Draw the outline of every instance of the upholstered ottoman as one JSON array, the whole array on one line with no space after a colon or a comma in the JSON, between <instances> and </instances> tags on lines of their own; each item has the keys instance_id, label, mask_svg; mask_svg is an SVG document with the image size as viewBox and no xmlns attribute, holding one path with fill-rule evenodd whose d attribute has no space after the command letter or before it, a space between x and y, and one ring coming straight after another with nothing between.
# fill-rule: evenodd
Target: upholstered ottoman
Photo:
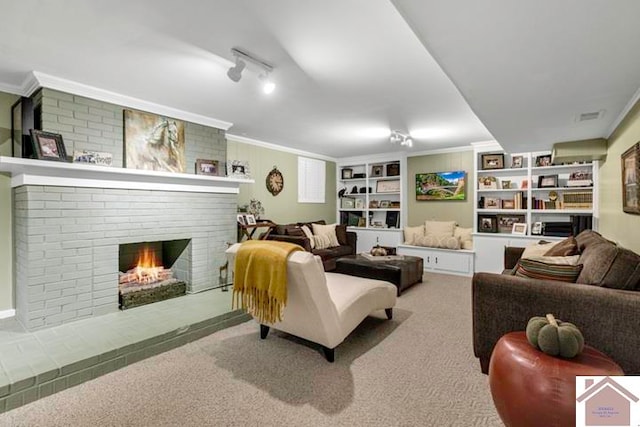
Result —
<instances>
[{"instance_id":1,"label":"upholstered ottoman","mask_svg":"<svg viewBox=\"0 0 640 427\"><path fill-rule=\"evenodd\" d=\"M336 268L334 272L360 277L387 281L393 283L397 288L397 296L400 296L402 291L422 281L423 267L423 259L419 257L409 256L400 256L396 259L379 261L370 260L361 255L351 255L339 258L336 262Z\"/></svg>"},{"instance_id":2,"label":"upholstered ottoman","mask_svg":"<svg viewBox=\"0 0 640 427\"><path fill-rule=\"evenodd\" d=\"M607 356L589 346L585 346L583 353L572 359L565 359L548 355L530 345L524 332L511 332L500 338L492 353L489 368L489 380L492 397L498 413L507 427L534 427L538 426L553 427L575 426L576 422L575 412L576 394L575 376L591 376L623 375L622 369Z\"/></svg>"}]
</instances>

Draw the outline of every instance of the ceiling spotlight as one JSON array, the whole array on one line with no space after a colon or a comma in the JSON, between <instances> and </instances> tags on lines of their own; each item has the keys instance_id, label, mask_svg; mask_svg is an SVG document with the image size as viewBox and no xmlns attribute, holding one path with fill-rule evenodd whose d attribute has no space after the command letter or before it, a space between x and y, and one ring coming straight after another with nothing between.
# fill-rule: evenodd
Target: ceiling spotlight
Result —
<instances>
[{"instance_id":1,"label":"ceiling spotlight","mask_svg":"<svg viewBox=\"0 0 640 427\"><path fill-rule=\"evenodd\" d=\"M235 65L228 70L227 75L232 81L237 82L241 79L242 72L247 65L250 65L256 67L260 73L259 76L263 86L263 92L267 94L272 93L275 88L275 84L269 79L269 75L273 70L273 66L262 60L248 53L236 48L232 48L231 51L235 58Z\"/></svg>"},{"instance_id":2,"label":"ceiling spotlight","mask_svg":"<svg viewBox=\"0 0 640 427\"><path fill-rule=\"evenodd\" d=\"M241 79L242 75L242 72L246 66L246 64L243 60L236 56L236 60L235 65L228 70L227 75L232 81L237 82Z\"/></svg>"},{"instance_id":3,"label":"ceiling spotlight","mask_svg":"<svg viewBox=\"0 0 640 427\"><path fill-rule=\"evenodd\" d=\"M411 148L413 144L412 138L408 135L400 132L396 130L392 130L390 136L390 142L393 144L397 144Z\"/></svg>"}]
</instances>

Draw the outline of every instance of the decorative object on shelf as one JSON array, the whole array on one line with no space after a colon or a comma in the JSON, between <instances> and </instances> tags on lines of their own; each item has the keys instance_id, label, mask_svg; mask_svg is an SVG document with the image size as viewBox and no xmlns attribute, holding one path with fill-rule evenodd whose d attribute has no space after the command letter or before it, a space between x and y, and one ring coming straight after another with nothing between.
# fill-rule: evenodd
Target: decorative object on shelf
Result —
<instances>
[{"instance_id":1,"label":"decorative object on shelf","mask_svg":"<svg viewBox=\"0 0 640 427\"><path fill-rule=\"evenodd\" d=\"M338 197L341 198L345 195L346 191L346 187L338 191Z\"/></svg>"},{"instance_id":2,"label":"decorative object on shelf","mask_svg":"<svg viewBox=\"0 0 640 427\"><path fill-rule=\"evenodd\" d=\"M527 341L534 347L551 356L559 356L563 358L573 358L580 354L584 348L584 338L580 330L574 324L556 319L553 314L547 314L546 317L537 316L530 319L527 324L526 331Z\"/></svg>"},{"instance_id":3,"label":"decorative object on shelf","mask_svg":"<svg viewBox=\"0 0 640 427\"><path fill-rule=\"evenodd\" d=\"M106 152L101 152L81 150L74 150L73 159L73 163L85 163L94 165L105 166L112 166L112 161L113 157L112 153Z\"/></svg>"},{"instance_id":4,"label":"decorative object on shelf","mask_svg":"<svg viewBox=\"0 0 640 427\"><path fill-rule=\"evenodd\" d=\"M499 169L504 169L504 153L498 154L482 154L481 156L482 170Z\"/></svg>"},{"instance_id":5,"label":"decorative object on shelf","mask_svg":"<svg viewBox=\"0 0 640 427\"><path fill-rule=\"evenodd\" d=\"M497 215L498 226L499 232L504 233L512 233L513 229L513 225L519 223L525 223L525 215Z\"/></svg>"},{"instance_id":6,"label":"decorative object on shelf","mask_svg":"<svg viewBox=\"0 0 640 427\"><path fill-rule=\"evenodd\" d=\"M556 201L558 198L558 193L554 190L553 190L549 192L548 196L550 201Z\"/></svg>"},{"instance_id":7,"label":"decorative object on shelf","mask_svg":"<svg viewBox=\"0 0 640 427\"><path fill-rule=\"evenodd\" d=\"M371 193L372 191L371 187L360 187L359 191L358 191L360 194Z\"/></svg>"},{"instance_id":8,"label":"decorative object on shelf","mask_svg":"<svg viewBox=\"0 0 640 427\"><path fill-rule=\"evenodd\" d=\"M359 217L357 226L360 227L366 227L366 219L363 217Z\"/></svg>"},{"instance_id":9,"label":"decorative object on shelf","mask_svg":"<svg viewBox=\"0 0 640 427\"><path fill-rule=\"evenodd\" d=\"M400 164L398 163L390 163L386 165L386 176L390 177L393 176L399 176L400 174Z\"/></svg>"},{"instance_id":10,"label":"decorative object on shelf","mask_svg":"<svg viewBox=\"0 0 640 427\"><path fill-rule=\"evenodd\" d=\"M399 225L400 220L399 213L398 211L387 211L385 217L385 223L388 228L400 228Z\"/></svg>"},{"instance_id":11,"label":"decorative object on shelf","mask_svg":"<svg viewBox=\"0 0 640 427\"><path fill-rule=\"evenodd\" d=\"M511 181L509 180L502 180L501 183L502 189L510 189L511 187Z\"/></svg>"},{"instance_id":12,"label":"decorative object on shelf","mask_svg":"<svg viewBox=\"0 0 640 427\"><path fill-rule=\"evenodd\" d=\"M246 214L245 217L246 225L256 225L257 223L255 216L252 214Z\"/></svg>"},{"instance_id":13,"label":"decorative object on shelf","mask_svg":"<svg viewBox=\"0 0 640 427\"><path fill-rule=\"evenodd\" d=\"M32 129L30 129L33 148L33 152L36 159L60 161L67 162L66 151L63 141L62 135L54 133Z\"/></svg>"},{"instance_id":14,"label":"decorative object on shelf","mask_svg":"<svg viewBox=\"0 0 640 427\"><path fill-rule=\"evenodd\" d=\"M237 217L237 222L241 225L246 225L246 221L245 216L244 214L237 214L236 219Z\"/></svg>"},{"instance_id":15,"label":"decorative object on shelf","mask_svg":"<svg viewBox=\"0 0 640 427\"><path fill-rule=\"evenodd\" d=\"M390 203L389 207L395 209L400 209L401 205L400 201L390 201Z\"/></svg>"},{"instance_id":16,"label":"decorative object on shelf","mask_svg":"<svg viewBox=\"0 0 640 427\"><path fill-rule=\"evenodd\" d=\"M574 171L570 173L567 183L567 187L593 187L592 173L584 170L579 171Z\"/></svg>"},{"instance_id":17,"label":"decorative object on shelf","mask_svg":"<svg viewBox=\"0 0 640 427\"><path fill-rule=\"evenodd\" d=\"M501 199L497 198L491 198L487 197L486 199L485 197L484 208L487 209L500 209L501 207Z\"/></svg>"},{"instance_id":18,"label":"decorative object on shelf","mask_svg":"<svg viewBox=\"0 0 640 427\"><path fill-rule=\"evenodd\" d=\"M356 185L354 185L351 190L350 194L358 194L358 186Z\"/></svg>"},{"instance_id":19,"label":"decorative object on shelf","mask_svg":"<svg viewBox=\"0 0 640 427\"><path fill-rule=\"evenodd\" d=\"M272 169L268 174L265 181L267 190L274 196L276 196L283 190L284 184L284 179L282 173L276 168L278 167L274 165Z\"/></svg>"},{"instance_id":20,"label":"decorative object on shelf","mask_svg":"<svg viewBox=\"0 0 640 427\"><path fill-rule=\"evenodd\" d=\"M365 179L366 177L366 173L354 173L352 176L353 179Z\"/></svg>"},{"instance_id":21,"label":"decorative object on shelf","mask_svg":"<svg viewBox=\"0 0 640 427\"><path fill-rule=\"evenodd\" d=\"M341 179L352 179L353 175L353 170L350 168L342 168L341 171Z\"/></svg>"},{"instance_id":22,"label":"decorative object on shelf","mask_svg":"<svg viewBox=\"0 0 640 427\"><path fill-rule=\"evenodd\" d=\"M542 175L538 177L538 188L553 188L558 186L558 175Z\"/></svg>"},{"instance_id":23,"label":"decorative object on shelf","mask_svg":"<svg viewBox=\"0 0 640 427\"><path fill-rule=\"evenodd\" d=\"M539 221L536 222L535 221L531 229L531 234L534 235L542 235L543 231L542 228L543 223Z\"/></svg>"},{"instance_id":24,"label":"decorative object on shelf","mask_svg":"<svg viewBox=\"0 0 640 427\"><path fill-rule=\"evenodd\" d=\"M348 218L348 226L358 226L359 223L361 219L364 219L358 215L351 213L349 213Z\"/></svg>"},{"instance_id":25,"label":"decorative object on shelf","mask_svg":"<svg viewBox=\"0 0 640 427\"><path fill-rule=\"evenodd\" d=\"M485 198L484 196L480 196L478 200L478 209L484 209L485 203Z\"/></svg>"},{"instance_id":26,"label":"decorative object on shelf","mask_svg":"<svg viewBox=\"0 0 640 427\"><path fill-rule=\"evenodd\" d=\"M527 224L525 223L515 223L514 225L513 223L512 234L524 235L526 234Z\"/></svg>"},{"instance_id":27,"label":"decorative object on shelf","mask_svg":"<svg viewBox=\"0 0 640 427\"><path fill-rule=\"evenodd\" d=\"M382 177L383 175L383 169L384 171L383 165L373 165L372 168L371 173L371 177Z\"/></svg>"},{"instance_id":28,"label":"decorative object on shelf","mask_svg":"<svg viewBox=\"0 0 640 427\"><path fill-rule=\"evenodd\" d=\"M622 169L622 191L623 211L627 213L636 214L640 214L640 189L638 183L638 177L640 174L640 143L636 143L621 155Z\"/></svg>"},{"instance_id":29,"label":"decorative object on shelf","mask_svg":"<svg viewBox=\"0 0 640 427\"><path fill-rule=\"evenodd\" d=\"M251 178L248 161L235 160L227 161L227 176L242 179L249 179Z\"/></svg>"},{"instance_id":30,"label":"decorative object on shelf","mask_svg":"<svg viewBox=\"0 0 640 427\"><path fill-rule=\"evenodd\" d=\"M492 176L482 176L484 177L479 177L478 180L479 189L497 189L498 187L497 181L496 177Z\"/></svg>"},{"instance_id":31,"label":"decorative object on shelf","mask_svg":"<svg viewBox=\"0 0 640 427\"><path fill-rule=\"evenodd\" d=\"M520 188L523 189L528 189L529 187L529 180L526 179L522 181L521 184Z\"/></svg>"},{"instance_id":32,"label":"decorative object on shelf","mask_svg":"<svg viewBox=\"0 0 640 427\"><path fill-rule=\"evenodd\" d=\"M540 167L551 166L552 164L552 157L549 153L549 155L541 155L536 157L535 165L536 167Z\"/></svg>"},{"instance_id":33,"label":"decorative object on shelf","mask_svg":"<svg viewBox=\"0 0 640 427\"><path fill-rule=\"evenodd\" d=\"M355 209L364 209L364 199L360 198L356 199L355 200Z\"/></svg>"},{"instance_id":34,"label":"decorative object on shelf","mask_svg":"<svg viewBox=\"0 0 640 427\"><path fill-rule=\"evenodd\" d=\"M125 165L128 168L184 173L186 171L185 150L184 121L139 111L124 109L124 121Z\"/></svg>"},{"instance_id":35,"label":"decorative object on shelf","mask_svg":"<svg viewBox=\"0 0 640 427\"><path fill-rule=\"evenodd\" d=\"M372 209L377 209L379 206L379 202L376 200L370 200L369 203L369 208Z\"/></svg>"},{"instance_id":36,"label":"decorative object on shelf","mask_svg":"<svg viewBox=\"0 0 640 427\"><path fill-rule=\"evenodd\" d=\"M400 192L400 179L396 180L380 180L376 182L376 193L387 193Z\"/></svg>"},{"instance_id":37,"label":"decorative object on shelf","mask_svg":"<svg viewBox=\"0 0 640 427\"><path fill-rule=\"evenodd\" d=\"M466 171L452 171L448 172L425 173L416 174L416 200L421 201L441 201L462 200L466 200L466 193L465 189L466 175Z\"/></svg>"},{"instance_id":38,"label":"decorative object on shelf","mask_svg":"<svg viewBox=\"0 0 640 427\"><path fill-rule=\"evenodd\" d=\"M216 160L201 159L197 159L196 162L195 173L198 175L204 175L219 176L219 162Z\"/></svg>"},{"instance_id":39,"label":"decorative object on shelf","mask_svg":"<svg viewBox=\"0 0 640 427\"><path fill-rule=\"evenodd\" d=\"M379 208L386 209L390 207L390 201L388 200L381 200L379 204Z\"/></svg>"},{"instance_id":40,"label":"decorative object on shelf","mask_svg":"<svg viewBox=\"0 0 640 427\"><path fill-rule=\"evenodd\" d=\"M512 199L504 199L501 201L502 207L502 209L515 209L515 201Z\"/></svg>"},{"instance_id":41,"label":"decorative object on shelf","mask_svg":"<svg viewBox=\"0 0 640 427\"><path fill-rule=\"evenodd\" d=\"M355 199L353 198L347 197L343 197L341 200L341 208L344 209L354 209L355 207Z\"/></svg>"},{"instance_id":42,"label":"decorative object on shelf","mask_svg":"<svg viewBox=\"0 0 640 427\"><path fill-rule=\"evenodd\" d=\"M522 168L524 163L524 159L523 156L512 156L512 161L511 168Z\"/></svg>"},{"instance_id":43,"label":"decorative object on shelf","mask_svg":"<svg viewBox=\"0 0 640 427\"><path fill-rule=\"evenodd\" d=\"M497 220L497 216L490 216L478 215L478 231L485 233L498 233Z\"/></svg>"}]
</instances>

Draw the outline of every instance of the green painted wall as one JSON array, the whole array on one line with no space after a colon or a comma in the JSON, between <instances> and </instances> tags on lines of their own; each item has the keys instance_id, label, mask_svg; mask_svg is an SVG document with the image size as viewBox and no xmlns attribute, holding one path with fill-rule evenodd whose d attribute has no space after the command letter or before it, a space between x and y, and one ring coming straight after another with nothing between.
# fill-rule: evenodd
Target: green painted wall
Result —
<instances>
[{"instance_id":1,"label":"green painted wall","mask_svg":"<svg viewBox=\"0 0 640 427\"><path fill-rule=\"evenodd\" d=\"M334 162L326 161L326 191L324 204L297 203L298 169L298 155L286 152L240 142L228 137L227 154L227 160L235 160L248 161L251 175L255 182L254 184L241 184L238 202L240 206L248 203L251 198L261 201L265 211L263 217L278 223L285 223L323 219L329 223L334 223L336 219L336 167ZM265 180L267 175L272 169L276 165L284 178L284 189L275 197L266 190Z\"/></svg>"},{"instance_id":2,"label":"green painted wall","mask_svg":"<svg viewBox=\"0 0 640 427\"><path fill-rule=\"evenodd\" d=\"M621 123L611 136L609 142L606 159L599 168L599 232L609 239L616 241L621 245L634 251L640 253L640 215L624 213L622 209L621 166L621 154L634 144L640 141L640 102L638 102Z\"/></svg>"},{"instance_id":3,"label":"green painted wall","mask_svg":"<svg viewBox=\"0 0 640 427\"><path fill-rule=\"evenodd\" d=\"M12 215L12 201L11 194L10 177L5 174L0 174L0 311L11 309L15 307L14 303L13 280L12 270L13 262ZM11 106L18 98L18 96L0 92L0 156L11 156L12 152L11 141Z\"/></svg>"},{"instance_id":4,"label":"green painted wall","mask_svg":"<svg viewBox=\"0 0 640 427\"><path fill-rule=\"evenodd\" d=\"M408 226L416 226L422 224L426 220L436 220L449 221L454 220L462 227L473 227L474 192L476 187L470 183L473 177L474 157L473 151L464 151L411 157L407 158L407 174ZM463 170L467 172L466 201L416 201L415 194L415 174L422 173L452 171Z\"/></svg>"}]
</instances>

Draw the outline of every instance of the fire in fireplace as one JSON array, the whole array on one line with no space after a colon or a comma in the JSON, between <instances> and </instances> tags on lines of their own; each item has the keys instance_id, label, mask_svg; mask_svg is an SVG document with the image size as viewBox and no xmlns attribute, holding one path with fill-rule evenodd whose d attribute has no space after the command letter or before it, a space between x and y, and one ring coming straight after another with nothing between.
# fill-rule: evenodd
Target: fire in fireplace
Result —
<instances>
[{"instance_id":1,"label":"fire in fireplace","mask_svg":"<svg viewBox=\"0 0 640 427\"><path fill-rule=\"evenodd\" d=\"M189 245L189 240L173 240L175 241L147 242L120 245L119 303L121 309L125 309L183 295L186 293L186 277L176 277L189 275L184 273L189 268L180 268L180 263L184 266L188 264L190 258L185 250ZM176 269L171 268L175 265Z\"/></svg>"}]
</instances>

